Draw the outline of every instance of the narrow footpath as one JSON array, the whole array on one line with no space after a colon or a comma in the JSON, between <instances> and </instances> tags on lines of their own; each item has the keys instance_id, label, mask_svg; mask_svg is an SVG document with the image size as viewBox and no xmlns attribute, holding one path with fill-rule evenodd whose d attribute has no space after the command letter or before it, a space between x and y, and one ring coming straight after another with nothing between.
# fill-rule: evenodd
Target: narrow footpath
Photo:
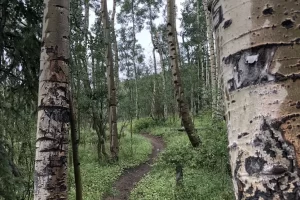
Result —
<instances>
[{"instance_id":1,"label":"narrow footpath","mask_svg":"<svg viewBox=\"0 0 300 200\"><path fill-rule=\"evenodd\" d=\"M141 134L150 141L152 145L152 152L149 157L149 160L144 163L137 166L133 168L126 169L116 182L115 182L113 186L117 192L116 196L107 196L103 199L108 200L128 200L130 195L131 190L132 190L139 181L151 170L151 166L156 158L160 152L164 149L165 145L162 138L160 137L154 136L147 134Z\"/></svg>"}]
</instances>

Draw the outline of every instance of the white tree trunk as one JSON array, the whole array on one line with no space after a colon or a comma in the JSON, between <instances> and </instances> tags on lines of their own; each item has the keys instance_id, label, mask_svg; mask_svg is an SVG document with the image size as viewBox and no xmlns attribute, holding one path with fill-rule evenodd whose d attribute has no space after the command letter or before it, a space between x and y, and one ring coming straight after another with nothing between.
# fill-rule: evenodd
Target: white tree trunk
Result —
<instances>
[{"instance_id":1,"label":"white tree trunk","mask_svg":"<svg viewBox=\"0 0 300 200\"><path fill-rule=\"evenodd\" d=\"M70 110L69 105L70 101L69 82L69 69L68 65L69 55L69 0L60 1L50 0L45 0L44 3L45 4L43 21L42 42L40 66L38 109L38 112L36 150L35 165L34 192L34 200L59 199L67 199L67 172L68 136L70 117Z\"/></svg>"},{"instance_id":2,"label":"white tree trunk","mask_svg":"<svg viewBox=\"0 0 300 200\"><path fill-rule=\"evenodd\" d=\"M213 112L213 116L215 116L216 112L217 104L216 100L217 98L217 92L216 94L217 86L217 76L215 50L214 45L214 41L212 29L211 16L210 12L208 10L207 1L209 0L203 0L202 3L206 18L207 34L208 39L209 57L210 68L210 72L211 92L211 97L212 99L211 104Z\"/></svg>"},{"instance_id":3,"label":"white tree trunk","mask_svg":"<svg viewBox=\"0 0 300 200\"><path fill-rule=\"evenodd\" d=\"M110 26L108 13L107 8L107 2L106 0L102 0L101 2L102 8L103 22L103 26L105 30L105 44L107 49L106 52L106 59L107 75L108 97L109 110L108 117L110 137L110 148L112 159L116 161L118 158L119 147L118 142L117 122L116 107L116 90L114 78L114 73L113 58L111 45L110 36Z\"/></svg>"},{"instance_id":4,"label":"white tree trunk","mask_svg":"<svg viewBox=\"0 0 300 200\"><path fill-rule=\"evenodd\" d=\"M171 67L174 87L175 89L176 96L176 100L178 104L180 115L183 124L185 128L186 132L193 147L198 147L200 144L200 139L196 133L194 127L189 111L187 103L184 94L183 87L181 79L179 67L179 63L177 51L177 44L176 39L177 35L176 33L175 12L175 4L174 0L168 0L167 4L168 8L167 10L168 12L168 21L167 25L168 31L168 42L170 58Z\"/></svg>"},{"instance_id":5,"label":"white tree trunk","mask_svg":"<svg viewBox=\"0 0 300 200\"><path fill-rule=\"evenodd\" d=\"M222 66L221 71L223 77L227 124L233 181L235 190L236 199L267 199L294 200L300 198L299 192L300 186L298 170L300 166L300 103L299 80L300 74L299 59L300 48L299 41L300 7L298 1L290 0L279 0L275 1L265 0L221 0L212 2L211 8L214 18L214 27L218 39L219 57Z\"/></svg>"}]
</instances>

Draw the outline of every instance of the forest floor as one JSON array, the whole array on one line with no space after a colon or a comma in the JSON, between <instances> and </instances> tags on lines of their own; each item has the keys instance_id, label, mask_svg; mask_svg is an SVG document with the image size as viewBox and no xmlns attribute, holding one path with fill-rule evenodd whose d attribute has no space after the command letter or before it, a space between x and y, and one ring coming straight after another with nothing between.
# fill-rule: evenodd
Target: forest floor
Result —
<instances>
[{"instance_id":1,"label":"forest floor","mask_svg":"<svg viewBox=\"0 0 300 200\"><path fill-rule=\"evenodd\" d=\"M125 169L123 173L118 180L117 179L113 186L116 192L116 194L104 197L105 200L125 200L129 199L130 193L131 191L142 178L151 170L151 166L154 162L155 158L157 158L158 154L165 148L165 144L162 138L162 137L150 135L148 134L142 134L142 136L146 138L151 142L152 146L152 152L149 157L149 160L135 167L131 168Z\"/></svg>"}]
</instances>

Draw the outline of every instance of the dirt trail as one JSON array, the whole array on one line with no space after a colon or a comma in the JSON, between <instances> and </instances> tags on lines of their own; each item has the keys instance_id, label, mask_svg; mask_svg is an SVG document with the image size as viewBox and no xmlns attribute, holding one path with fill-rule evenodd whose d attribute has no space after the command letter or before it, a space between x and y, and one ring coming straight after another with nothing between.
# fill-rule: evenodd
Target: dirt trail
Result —
<instances>
[{"instance_id":1,"label":"dirt trail","mask_svg":"<svg viewBox=\"0 0 300 200\"><path fill-rule=\"evenodd\" d=\"M117 191L117 196L107 196L103 199L108 200L128 200L130 195L131 190L135 187L135 186L143 177L145 175L150 171L151 167L150 165L153 164L153 163L155 159L162 150L164 149L165 145L161 137L158 137L147 134L143 134L143 136L149 140L151 140L150 141L152 145L152 152L150 156L149 155L149 160L142 164L133 168L126 169L120 177L114 184L113 186L118 192Z\"/></svg>"}]
</instances>

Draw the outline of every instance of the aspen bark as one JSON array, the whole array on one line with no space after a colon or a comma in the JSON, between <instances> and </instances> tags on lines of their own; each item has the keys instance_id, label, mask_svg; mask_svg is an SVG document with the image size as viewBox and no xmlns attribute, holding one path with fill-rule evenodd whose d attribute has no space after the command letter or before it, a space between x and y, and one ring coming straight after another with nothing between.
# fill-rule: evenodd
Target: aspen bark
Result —
<instances>
[{"instance_id":1,"label":"aspen bark","mask_svg":"<svg viewBox=\"0 0 300 200\"><path fill-rule=\"evenodd\" d=\"M133 61L134 72L135 80L135 113L137 120L139 117L139 99L138 88L137 81L138 77L136 63L136 49L135 51L136 43L136 36L135 27L136 29L135 17L134 6L135 0L132 0L131 2L132 6L131 10L132 14L132 19L133 37L133 47L132 45Z\"/></svg>"},{"instance_id":2,"label":"aspen bark","mask_svg":"<svg viewBox=\"0 0 300 200\"><path fill-rule=\"evenodd\" d=\"M159 115L159 105L157 99L157 66L156 59L155 50L158 49L157 45L154 39L154 34L155 36L152 17L152 9L151 4L148 4L149 10L149 16L150 28L150 32L151 40L153 48L152 50L153 60L154 73L153 86L153 91L152 108L152 114L154 118L158 117Z\"/></svg>"},{"instance_id":3,"label":"aspen bark","mask_svg":"<svg viewBox=\"0 0 300 200\"><path fill-rule=\"evenodd\" d=\"M157 70L156 61L155 50L155 46L152 51L153 57L153 62L154 74L153 85L153 89L152 106L152 116L155 118L157 118L159 114L158 104L157 97ZM152 37L152 32L151 34L151 39ZM153 38L152 41L153 43ZM153 45L154 47L154 44Z\"/></svg>"},{"instance_id":4,"label":"aspen bark","mask_svg":"<svg viewBox=\"0 0 300 200\"><path fill-rule=\"evenodd\" d=\"M44 10L41 53L39 85L38 108L37 134L36 147L35 167L34 190L34 200L59 199L67 199L67 175L68 137L70 118L70 112L69 72L68 62L69 58L69 0L62 1L50 0L44 0Z\"/></svg>"},{"instance_id":5,"label":"aspen bark","mask_svg":"<svg viewBox=\"0 0 300 200\"><path fill-rule=\"evenodd\" d=\"M112 32L113 42L114 58L115 74L116 84L116 88L118 88L119 82L119 57L118 52L117 39L115 31L115 23L116 7L116 0L113 0L113 9L111 22Z\"/></svg>"},{"instance_id":6,"label":"aspen bark","mask_svg":"<svg viewBox=\"0 0 300 200\"><path fill-rule=\"evenodd\" d=\"M236 199L267 199L294 200L299 199L300 189L299 173L300 161L300 142L299 138L300 122L300 94L299 89L300 67L299 63L300 43L299 31L300 17L300 7L298 1L290 0L280 0L276 1L264 0L242 0L238 1L232 0L212 1L210 6L213 16L213 24L218 41L219 56L224 87L224 95L229 142L230 160Z\"/></svg>"},{"instance_id":7,"label":"aspen bark","mask_svg":"<svg viewBox=\"0 0 300 200\"><path fill-rule=\"evenodd\" d=\"M213 34L212 30L211 15L209 11L208 10L207 0L203 0L202 5L203 3L203 7L205 14L206 18L207 34L208 42L209 54L210 72L211 76L210 74L211 80L210 78L211 84L211 97L212 99L211 104L213 112L213 116L215 115L216 107L217 107L217 103L216 98L217 100L217 93L216 95L217 88L216 63L215 51L214 44Z\"/></svg>"},{"instance_id":8,"label":"aspen bark","mask_svg":"<svg viewBox=\"0 0 300 200\"><path fill-rule=\"evenodd\" d=\"M77 129L77 125L76 114L74 106L73 95L71 95L70 98L70 118L71 132L72 150L72 154L74 170L75 185L76 191L76 200L82 200L82 185L80 169L79 154L79 150L78 145L79 147L79 141Z\"/></svg>"},{"instance_id":9,"label":"aspen bark","mask_svg":"<svg viewBox=\"0 0 300 200\"><path fill-rule=\"evenodd\" d=\"M156 39L158 47L157 46L158 50L160 62L159 60L162 71L161 75L162 77L162 85L163 101L163 108L164 118L166 119L168 115L168 111L166 102L167 97L166 90L166 71L163 58L163 49L160 42L159 38L156 33L155 35Z\"/></svg>"},{"instance_id":10,"label":"aspen bark","mask_svg":"<svg viewBox=\"0 0 300 200\"><path fill-rule=\"evenodd\" d=\"M114 77L114 73L113 58L111 45L110 36L110 26L107 8L107 1L105 0L101 0L102 6L103 24L105 31L105 44L107 49L106 52L106 60L107 74L108 96L109 111L108 115L110 138L110 148L112 159L116 161L118 160L118 154L119 150L118 139L117 125L116 104L116 91Z\"/></svg>"},{"instance_id":11,"label":"aspen bark","mask_svg":"<svg viewBox=\"0 0 300 200\"><path fill-rule=\"evenodd\" d=\"M198 147L200 144L200 140L195 131L186 101L184 94L182 83L180 75L178 57L176 45L176 41L175 37L177 37L175 27L176 27L175 20L175 4L174 0L168 0L167 3L168 20L167 24L168 32L168 42L170 58L171 67L173 79L174 89L175 87L176 98L180 112L180 116L182 120L183 126L184 126L190 141L193 147Z\"/></svg>"}]
</instances>

